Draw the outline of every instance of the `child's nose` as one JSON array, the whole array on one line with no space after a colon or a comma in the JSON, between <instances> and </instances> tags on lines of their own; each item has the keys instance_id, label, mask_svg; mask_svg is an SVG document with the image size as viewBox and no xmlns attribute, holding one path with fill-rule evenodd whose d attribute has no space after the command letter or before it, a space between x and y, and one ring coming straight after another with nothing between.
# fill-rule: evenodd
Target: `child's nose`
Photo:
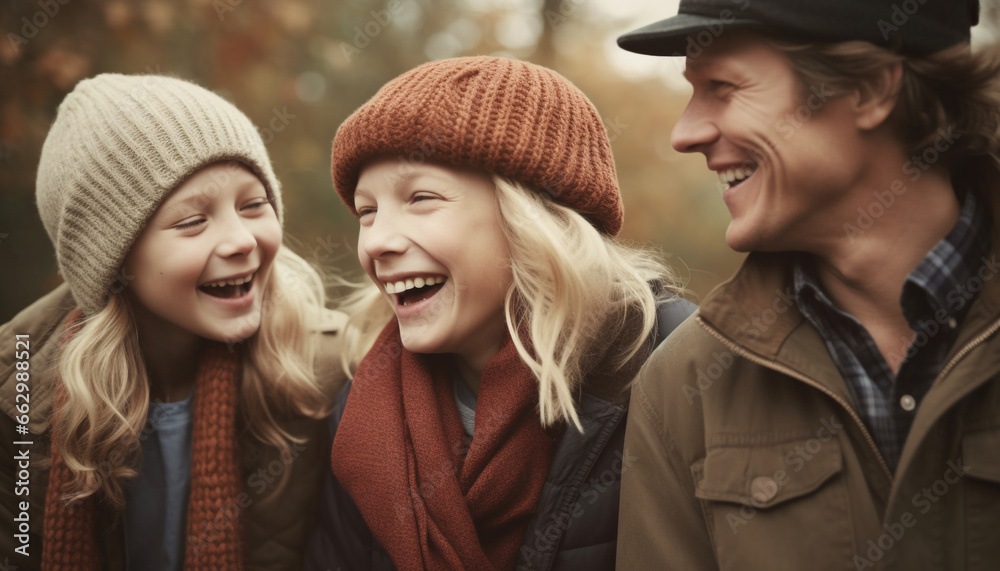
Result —
<instances>
[{"instance_id":1,"label":"child's nose","mask_svg":"<svg viewBox=\"0 0 1000 571\"><path fill-rule=\"evenodd\" d=\"M236 255L247 255L254 251L257 245L257 241L254 234L244 221L240 220L234 220L227 226L217 249L217 253L223 257L230 257Z\"/></svg>"},{"instance_id":2,"label":"child's nose","mask_svg":"<svg viewBox=\"0 0 1000 571\"><path fill-rule=\"evenodd\" d=\"M400 230L400 221L391 219L388 213L380 212L375 215L375 219L371 225L363 230L359 237L359 249L363 251L365 255L372 259L377 259L389 254L396 254L404 252L407 247L408 241Z\"/></svg>"}]
</instances>

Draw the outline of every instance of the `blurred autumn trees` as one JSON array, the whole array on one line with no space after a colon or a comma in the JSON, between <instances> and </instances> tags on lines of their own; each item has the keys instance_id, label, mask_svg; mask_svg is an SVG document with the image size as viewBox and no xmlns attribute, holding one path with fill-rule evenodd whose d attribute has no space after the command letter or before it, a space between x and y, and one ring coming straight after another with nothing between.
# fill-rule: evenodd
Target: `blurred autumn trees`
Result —
<instances>
[{"instance_id":1,"label":"blurred autumn trees","mask_svg":"<svg viewBox=\"0 0 1000 571\"><path fill-rule=\"evenodd\" d=\"M669 146L669 134L686 101L686 91L676 89L680 58L648 58L623 53L614 45L615 36L632 27L674 14L677 0L349 0L333 1L307 0L5 0L0 15L0 166L0 322L58 284L54 255L34 205L34 181L41 145L60 101L80 79L104 72L169 74L193 80L231 100L259 126L284 189L287 234L300 254L329 271L355 273L358 267L354 250L356 223L333 192L329 170L330 142L340 122L391 78L430 59L477 54L504 54L552 67L576 83L599 108L611 137L626 205L625 237L662 248L696 294L704 294L733 271L741 258L727 249L722 238L729 217L720 199L714 175L705 170L703 158L676 154ZM997 34L997 0L985 0L982 27L987 35Z\"/></svg>"}]
</instances>

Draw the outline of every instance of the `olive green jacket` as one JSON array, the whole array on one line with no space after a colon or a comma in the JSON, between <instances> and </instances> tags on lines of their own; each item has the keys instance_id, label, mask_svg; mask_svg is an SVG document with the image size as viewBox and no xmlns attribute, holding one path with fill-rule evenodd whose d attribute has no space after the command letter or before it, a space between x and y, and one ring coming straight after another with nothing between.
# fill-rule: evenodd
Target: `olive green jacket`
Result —
<instances>
[{"instance_id":1,"label":"olive green jacket","mask_svg":"<svg viewBox=\"0 0 1000 571\"><path fill-rule=\"evenodd\" d=\"M21 571L39 569L41 559L43 519L50 449L50 419L57 379L56 360L66 321L75 304L67 286L62 285L24 310L0 328L0 452L4 459L0 466L0 568L8 563ZM240 497L242 507L248 510L245 518L248 569L300 569L302 550L314 524L319 490L329 465L329 444L324 420L300 419L286 421L283 427L292 434L308 439L304 444L293 444L292 454L283 461L276 450L260 443L245 429L240 441L245 497ZM344 316L327 310L313 328L322 336L318 367L326 395L334 396L346 380L339 364L340 342ZM107 569L122 570L126 568L125 537L120 516L102 509L99 513L101 548ZM24 356L24 345L16 347L17 335L25 335L28 342L29 382L18 388L16 363ZM27 502L28 558L14 551L24 544L16 536L22 518L22 502ZM26 403L28 407L28 435L16 434L20 412L17 407ZM280 478L287 469L291 470L289 485L274 494ZM28 460L14 458L24 450L28 450ZM20 471L19 462L28 466L26 475ZM14 445L26 441L31 445Z\"/></svg>"},{"instance_id":2,"label":"olive green jacket","mask_svg":"<svg viewBox=\"0 0 1000 571\"><path fill-rule=\"evenodd\" d=\"M788 255L752 253L734 278L711 293L699 309L650 357L633 386L626 436L617 561L618 569L740 570L996 570L1000 559L1000 338L995 334L1000 328L1000 223L993 224L993 252L968 287L981 290L959 330L958 338L933 386L919 406L895 474L891 473L852 403L848 390L817 330L799 313L795 302Z\"/></svg>"}]
</instances>

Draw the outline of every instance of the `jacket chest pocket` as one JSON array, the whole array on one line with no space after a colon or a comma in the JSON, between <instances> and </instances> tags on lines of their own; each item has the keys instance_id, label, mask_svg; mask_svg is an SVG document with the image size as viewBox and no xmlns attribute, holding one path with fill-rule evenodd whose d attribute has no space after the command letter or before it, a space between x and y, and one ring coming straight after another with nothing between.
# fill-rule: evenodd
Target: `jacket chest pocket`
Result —
<instances>
[{"instance_id":1,"label":"jacket chest pocket","mask_svg":"<svg viewBox=\"0 0 1000 571\"><path fill-rule=\"evenodd\" d=\"M1000 494L1000 430L992 429L987 431L968 433L963 437L961 462L964 474L966 494L964 499L967 570L996 570L1000 555Z\"/></svg>"},{"instance_id":2,"label":"jacket chest pocket","mask_svg":"<svg viewBox=\"0 0 1000 571\"><path fill-rule=\"evenodd\" d=\"M817 437L766 445L709 447L705 460L696 463L691 467L696 485L695 494L701 501L721 569L816 570L852 570L854 547L847 491L843 476L843 460L838 439L832 438L821 442Z\"/></svg>"}]
</instances>

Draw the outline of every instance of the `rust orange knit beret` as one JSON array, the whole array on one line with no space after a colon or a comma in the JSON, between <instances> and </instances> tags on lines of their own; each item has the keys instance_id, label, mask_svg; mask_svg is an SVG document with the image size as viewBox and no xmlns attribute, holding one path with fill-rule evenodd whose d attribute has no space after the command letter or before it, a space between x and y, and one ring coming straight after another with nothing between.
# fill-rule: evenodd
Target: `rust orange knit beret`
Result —
<instances>
[{"instance_id":1,"label":"rust orange knit beret","mask_svg":"<svg viewBox=\"0 0 1000 571\"><path fill-rule=\"evenodd\" d=\"M431 62L413 69L387 83L339 127L333 143L332 170L335 187L347 206L354 212L354 194L360 171L368 159L393 155L415 162L431 161L474 167L517 181L581 213L602 232L616 236L623 222L623 209L609 139L597 110L582 92L558 73L534 64L501 57L464 57Z\"/></svg>"}]
</instances>

